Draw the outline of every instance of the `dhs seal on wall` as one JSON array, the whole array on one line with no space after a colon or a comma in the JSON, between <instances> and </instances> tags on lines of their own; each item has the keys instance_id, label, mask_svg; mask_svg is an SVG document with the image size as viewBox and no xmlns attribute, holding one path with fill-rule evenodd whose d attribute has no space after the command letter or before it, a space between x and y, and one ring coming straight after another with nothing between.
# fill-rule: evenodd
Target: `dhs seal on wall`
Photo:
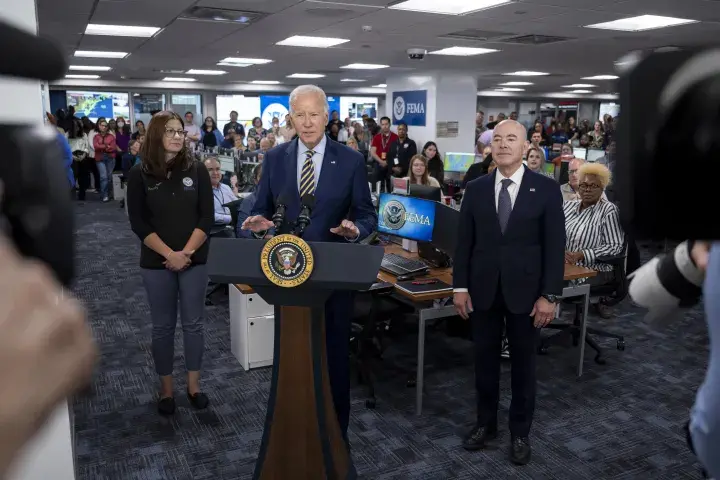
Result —
<instances>
[{"instance_id":1,"label":"dhs seal on wall","mask_svg":"<svg viewBox=\"0 0 720 480\"><path fill-rule=\"evenodd\" d=\"M275 285L288 288L296 287L304 283L311 276L314 266L314 261L311 247L298 236L284 234L272 238L266 243L261 252L261 267L265 276Z\"/></svg>"},{"instance_id":2,"label":"dhs seal on wall","mask_svg":"<svg viewBox=\"0 0 720 480\"><path fill-rule=\"evenodd\" d=\"M404 205L400 202L396 200L391 200L386 204L382 214L383 221L385 226L393 230L399 230L405 225L406 219L406 210Z\"/></svg>"},{"instance_id":3,"label":"dhs seal on wall","mask_svg":"<svg viewBox=\"0 0 720 480\"><path fill-rule=\"evenodd\" d=\"M406 109L405 101L402 96L397 96L393 104L393 108L394 116L396 121L400 121L404 118Z\"/></svg>"}]
</instances>

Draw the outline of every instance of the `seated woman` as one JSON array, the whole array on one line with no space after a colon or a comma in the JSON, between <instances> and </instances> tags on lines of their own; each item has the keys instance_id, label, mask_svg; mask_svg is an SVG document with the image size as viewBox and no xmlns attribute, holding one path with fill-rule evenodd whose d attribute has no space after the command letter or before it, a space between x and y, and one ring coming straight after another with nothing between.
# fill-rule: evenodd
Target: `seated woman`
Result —
<instances>
[{"instance_id":1,"label":"seated woman","mask_svg":"<svg viewBox=\"0 0 720 480\"><path fill-rule=\"evenodd\" d=\"M541 175L546 176L555 180L554 173L548 173L545 169L545 155L543 151L539 148L535 147L530 147L527 152L527 167L532 171Z\"/></svg>"},{"instance_id":2,"label":"seated woman","mask_svg":"<svg viewBox=\"0 0 720 480\"><path fill-rule=\"evenodd\" d=\"M420 184L439 188L440 184L436 178L429 176L428 167L428 161L426 157L420 154L412 156L410 163L410 174L408 178L411 184Z\"/></svg>"},{"instance_id":3,"label":"seated woman","mask_svg":"<svg viewBox=\"0 0 720 480\"><path fill-rule=\"evenodd\" d=\"M564 210L566 230L566 248L565 259L566 263L584 266L597 271L598 275L587 280L592 285L600 285L613 282L614 277L612 265L596 262L597 257L615 255L622 253L625 237L619 221L619 213L616 206L603 198L604 189L610 184L611 174L606 166L596 163L584 163L578 170L578 189L581 199L564 203ZM599 314L604 318L610 318L610 312L608 307L598 303L597 308Z\"/></svg>"}]
</instances>

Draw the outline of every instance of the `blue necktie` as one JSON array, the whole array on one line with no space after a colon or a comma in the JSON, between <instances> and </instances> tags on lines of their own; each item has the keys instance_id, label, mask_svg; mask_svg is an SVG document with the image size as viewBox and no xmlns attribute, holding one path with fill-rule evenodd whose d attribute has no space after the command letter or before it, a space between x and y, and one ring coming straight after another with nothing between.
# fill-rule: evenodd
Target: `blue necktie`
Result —
<instances>
[{"instance_id":1,"label":"blue necktie","mask_svg":"<svg viewBox=\"0 0 720 480\"><path fill-rule=\"evenodd\" d=\"M501 180L502 186L498 199L498 207L497 212L501 230L504 235L512 210L512 204L508 188L513 182L510 178Z\"/></svg>"},{"instance_id":2,"label":"blue necktie","mask_svg":"<svg viewBox=\"0 0 720 480\"><path fill-rule=\"evenodd\" d=\"M306 158L301 171L300 189L299 189L301 198L307 194L314 194L315 186L315 176L313 158L315 151L310 150L306 152Z\"/></svg>"}]
</instances>

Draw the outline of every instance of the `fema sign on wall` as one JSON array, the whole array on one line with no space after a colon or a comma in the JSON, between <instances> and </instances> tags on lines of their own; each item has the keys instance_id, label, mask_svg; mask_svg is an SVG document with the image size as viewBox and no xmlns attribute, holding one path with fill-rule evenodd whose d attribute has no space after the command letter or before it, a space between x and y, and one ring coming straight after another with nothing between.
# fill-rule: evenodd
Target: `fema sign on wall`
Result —
<instances>
[{"instance_id":1,"label":"fema sign on wall","mask_svg":"<svg viewBox=\"0 0 720 480\"><path fill-rule=\"evenodd\" d=\"M403 122L410 126L426 126L427 90L419 90L417 91L403 91L393 92L392 115L392 123L396 125Z\"/></svg>"}]
</instances>

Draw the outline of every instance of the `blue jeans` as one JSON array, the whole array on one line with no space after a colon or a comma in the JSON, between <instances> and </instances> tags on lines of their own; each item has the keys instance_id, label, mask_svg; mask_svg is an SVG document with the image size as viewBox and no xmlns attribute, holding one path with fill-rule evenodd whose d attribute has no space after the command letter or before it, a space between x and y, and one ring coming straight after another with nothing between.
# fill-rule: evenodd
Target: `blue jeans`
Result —
<instances>
[{"instance_id":1,"label":"blue jeans","mask_svg":"<svg viewBox=\"0 0 720 480\"><path fill-rule=\"evenodd\" d=\"M161 376L171 375L173 371L175 334L179 301L180 318L182 323L185 363L187 371L199 371L201 367L204 344L205 292L208 282L206 265L195 265L181 272L175 272L165 269L140 269L149 302L152 321L152 352L157 374Z\"/></svg>"},{"instance_id":2,"label":"blue jeans","mask_svg":"<svg viewBox=\"0 0 720 480\"><path fill-rule=\"evenodd\" d=\"M109 154L103 154L102 160L97 163L100 176L100 193L103 198L109 197L112 175L115 165L115 157Z\"/></svg>"}]
</instances>

